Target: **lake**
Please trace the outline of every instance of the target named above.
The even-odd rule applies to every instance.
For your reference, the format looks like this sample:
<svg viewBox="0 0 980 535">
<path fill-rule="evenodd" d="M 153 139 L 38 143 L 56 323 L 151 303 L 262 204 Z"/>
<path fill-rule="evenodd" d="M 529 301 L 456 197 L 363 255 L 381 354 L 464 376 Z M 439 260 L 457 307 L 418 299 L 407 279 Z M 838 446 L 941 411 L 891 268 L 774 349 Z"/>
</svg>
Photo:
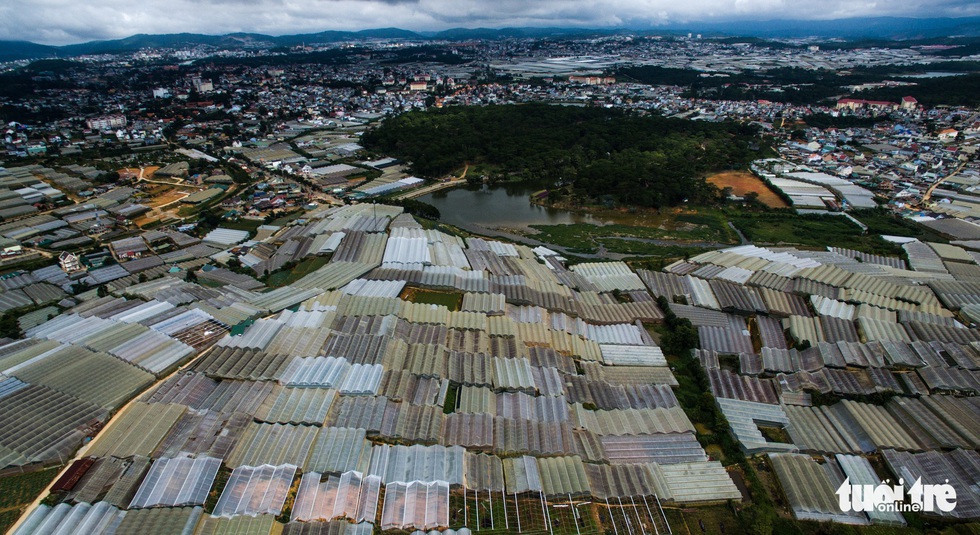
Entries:
<svg viewBox="0 0 980 535">
<path fill-rule="evenodd" d="M 435 206 L 440 212 L 442 221 L 461 228 L 477 226 L 492 229 L 526 229 L 531 225 L 545 225 L 587 223 L 602 225 L 610 222 L 587 213 L 578 213 L 535 205 L 530 202 L 529 196 L 534 191 L 523 186 L 483 186 L 476 187 L 459 187 L 422 196 L 418 200 Z"/>
</svg>

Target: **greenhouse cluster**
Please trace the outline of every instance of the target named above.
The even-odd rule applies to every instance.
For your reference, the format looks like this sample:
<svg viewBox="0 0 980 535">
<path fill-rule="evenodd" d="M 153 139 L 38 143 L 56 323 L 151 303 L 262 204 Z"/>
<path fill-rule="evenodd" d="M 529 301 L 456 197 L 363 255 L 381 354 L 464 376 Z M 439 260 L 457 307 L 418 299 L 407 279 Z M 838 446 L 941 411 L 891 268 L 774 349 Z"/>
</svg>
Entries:
<svg viewBox="0 0 980 535">
<path fill-rule="evenodd" d="M 832 507 L 839 483 L 888 477 L 866 459 L 879 454 L 888 470 L 905 478 L 948 478 L 970 488 L 980 473 L 980 403 L 980 336 L 957 313 L 980 288 L 951 274 L 908 269 L 897 259 L 864 258 L 845 250 L 809 251 L 743 246 L 699 255 L 657 271 L 633 270 L 624 262 L 587 263 L 569 267 L 552 251 L 428 230 L 394 206 L 354 205 L 320 210 L 250 246 L 257 264 L 283 254 L 316 254 L 329 243 L 334 248 L 324 266 L 280 288 L 242 287 L 244 281 L 199 285 L 170 273 L 98 295 L 84 295 L 70 311 L 29 329 L 27 338 L 0 346 L 0 457 L 5 467 L 69 463 L 59 503 L 34 508 L 15 532 L 19 535 L 85 528 L 87 533 L 200 533 L 369 533 L 390 530 L 448 533 L 590 531 L 600 522 L 620 533 L 671 532 L 664 509 L 741 501 L 745 497 L 721 458 L 705 450 L 675 391 L 681 385 L 655 337 L 668 315 L 691 321 L 700 345 L 689 357 L 704 370 L 717 407 L 744 453 L 765 455 L 796 518 L 864 524 L 902 524 L 895 515 L 842 514 Z M 980 501 L 964 492 L 955 518 L 977 518 Z M 231 255 L 230 248 L 213 254 L 217 260 Z M 25 417 L 42 424 L 25 429 Z"/>
</svg>

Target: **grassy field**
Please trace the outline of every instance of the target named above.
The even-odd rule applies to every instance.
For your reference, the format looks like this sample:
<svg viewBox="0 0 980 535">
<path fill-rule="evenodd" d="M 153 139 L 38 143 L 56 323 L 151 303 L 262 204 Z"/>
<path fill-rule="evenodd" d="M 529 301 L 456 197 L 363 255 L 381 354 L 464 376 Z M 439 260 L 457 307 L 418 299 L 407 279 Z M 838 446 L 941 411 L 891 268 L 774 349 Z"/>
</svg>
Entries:
<svg viewBox="0 0 980 535">
<path fill-rule="evenodd" d="M 17 519 L 23 511 L 59 473 L 61 467 L 56 467 L 34 472 L 0 478 L 0 533 L 5 532 Z"/>
<path fill-rule="evenodd" d="M 262 220 L 248 219 L 241 218 L 233 221 L 231 220 L 222 220 L 219 226 L 222 228 L 226 228 L 236 230 L 244 230 L 250 232 L 253 237 L 256 232 L 258 227 L 265 224 Z"/>
<path fill-rule="evenodd" d="M 301 218 L 305 216 L 305 210 L 299 210 L 287 215 L 274 220 L 269 224 L 277 226 L 284 226 L 293 221 Z"/>
<path fill-rule="evenodd" d="M 762 245 L 792 245 L 823 248 L 829 245 L 888 255 L 903 255 L 900 247 L 880 239 L 879 235 L 898 235 L 914 237 L 924 241 L 946 241 L 930 229 L 895 216 L 883 210 L 853 211 L 852 216 L 869 227 L 867 233 L 842 215 L 800 215 L 787 210 L 757 211 L 736 207 L 720 208 L 700 207 L 701 208 L 621 213 L 610 211 L 596 211 L 592 214 L 598 219 L 615 220 L 615 224 L 597 225 L 582 223 L 562 225 L 533 225 L 534 233 L 529 236 L 546 243 L 566 247 L 574 253 L 595 254 L 602 248 L 607 252 L 639 256 L 670 258 L 692 256 L 705 251 L 704 244 L 733 245 L 738 243 L 737 234 L 727 225 L 730 220 L 749 240 Z"/>
<path fill-rule="evenodd" d="M 329 261 L 329 257 L 315 256 L 303 260 L 294 267 L 290 269 L 285 269 L 272 274 L 268 278 L 264 283 L 271 288 L 278 288 L 292 283 L 326 265 Z"/>
<path fill-rule="evenodd" d="M 446 306 L 452 311 L 456 311 L 460 309 L 463 296 L 461 292 L 456 292 L 427 290 L 411 287 L 407 287 L 403 292 L 401 296 L 402 299 L 416 303 L 431 304 Z"/>
<path fill-rule="evenodd" d="M 728 227 L 726 216 L 722 211 L 710 208 L 703 208 L 696 211 L 678 210 L 657 214 L 647 213 L 624 218 L 624 223 L 597 225 L 583 223 L 560 225 L 535 225 L 531 227 L 537 232 L 529 236 L 543 242 L 568 248 L 574 252 L 582 254 L 596 254 L 601 248 L 608 252 L 629 255 L 669 258 L 676 258 L 698 254 L 707 250 L 695 244 L 712 244 L 733 245 L 738 243 L 736 234 Z"/>
<path fill-rule="evenodd" d="M 665 240 L 681 242 L 707 242 L 736 243 L 735 233 L 728 227 L 725 216 L 722 212 L 711 209 L 703 209 L 696 212 L 685 212 L 673 214 L 665 214 L 650 221 L 631 225 L 623 224 L 596 225 L 585 223 L 558 225 L 535 225 L 531 227 L 538 232 L 531 236 L 542 241 L 576 249 L 583 253 L 595 252 L 600 242 L 612 251 L 616 248 L 622 248 L 629 243 L 649 243 L 636 240 Z"/>
<path fill-rule="evenodd" d="M 169 205 L 180 200 L 197 190 L 188 188 L 188 191 L 181 190 L 174 186 L 167 186 L 159 185 L 148 191 L 145 191 L 141 194 L 143 203 L 152 208 L 158 208 Z"/>
<path fill-rule="evenodd" d="M 736 212 L 730 217 L 733 224 L 744 233 L 747 238 L 759 245 L 794 245 L 823 248 L 829 245 L 879 254 L 899 255 L 903 252 L 897 245 L 887 242 L 871 231 L 865 233 L 855 224 L 843 216 L 804 215 L 781 211 L 760 213 Z"/>
<path fill-rule="evenodd" d="M 670 522 L 673 533 L 678 534 L 688 533 L 692 534 L 709 533 L 739 533 L 741 527 L 737 517 L 731 508 L 726 504 L 708 506 L 692 507 L 681 509 L 665 509 L 665 514 Z"/>
<path fill-rule="evenodd" d="M 923 241 L 938 242 L 945 243 L 947 240 L 937 233 L 928 228 L 910 220 L 904 219 L 887 212 L 874 210 L 853 211 L 851 215 L 869 227 L 868 234 L 896 235 L 913 237 Z"/>
<path fill-rule="evenodd" d="M 654 257 L 668 259 L 677 259 L 695 256 L 714 248 L 694 247 L 689 247 L 674 245 L 663 245 L 625 240 L 619 240 L 615 238 L 609 238 L 602 241 L 607 251 L 628 255 L 634 255 L 638 257 Z M 660 265 L 653 269 L 660 269 Z"/>
</svg>

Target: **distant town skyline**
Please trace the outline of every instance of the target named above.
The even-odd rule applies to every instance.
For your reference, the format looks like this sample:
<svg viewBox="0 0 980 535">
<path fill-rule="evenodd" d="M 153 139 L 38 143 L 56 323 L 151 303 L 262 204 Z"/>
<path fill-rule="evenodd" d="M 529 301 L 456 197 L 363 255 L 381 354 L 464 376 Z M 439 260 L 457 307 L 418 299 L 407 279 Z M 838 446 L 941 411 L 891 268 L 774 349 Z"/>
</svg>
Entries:
<svg viewBox="0 0 980 535">
<path fill-rule="evenodd" d="M 794 2 L 787 0 L 698 0 L 683 2 L 668 0 L 611 0 L 596 2 L 584 0 L 389 0 L 145 0 L 138 2 L 127 0 L 94 0 L 87 2 L 68 0 L 33 0 L 29 2 L 8 2 L 0 4 L 0 39 L 30 41 L 43 44 L 58 45 L 127 37 L 134 34 L 191 33 L 216 34 L 248 32 L 276 35 L 310 33 L 328 30 L 357 30 L 385 27 L 395 27 L 418 31 L 435 31 L 458 27 L 477 28 L 527 27 L 654 28 L 660 26 L 744 20 L 821 20 L 884 16 L 907 17 L 961 17 L 980 16 L 980 3 L 969 0 L 909 0 L 905 1 L 825 0 Z"/>
</svg>

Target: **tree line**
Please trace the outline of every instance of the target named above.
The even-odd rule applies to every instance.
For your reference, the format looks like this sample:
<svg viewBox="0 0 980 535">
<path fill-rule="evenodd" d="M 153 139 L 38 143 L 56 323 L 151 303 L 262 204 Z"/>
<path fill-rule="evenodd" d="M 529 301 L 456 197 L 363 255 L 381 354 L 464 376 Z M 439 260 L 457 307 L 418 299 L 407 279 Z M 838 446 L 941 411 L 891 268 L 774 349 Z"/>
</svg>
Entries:
<svg viewBox="0 0 980 535">
<path fill-rule="evenodd" d="M 683 201 L 714 201 L 718 192 L 702 178 L 710 172 L 746 168 L 750 161 L 761 157 L 757 128 L 747 124 L 698 122 L 647 115 L 643 116 L 616 109 L 553 106 L 545 104 L 526 104 L 477 107 L 453 107 L 435 110 L 410 112 L 387 120 L 378 127 L 364 134 L 362 141 L 369 149 L 388 154 L 410 162 L 412 173 L 428 177 L 442 177 L 469 164 L 485 165 L 493 176 L 545 188 L 571 185 L 578 194 L 594 198 L 612 199 L 623 204 L 657 207 L 675 205 Z"/>
</svg>

